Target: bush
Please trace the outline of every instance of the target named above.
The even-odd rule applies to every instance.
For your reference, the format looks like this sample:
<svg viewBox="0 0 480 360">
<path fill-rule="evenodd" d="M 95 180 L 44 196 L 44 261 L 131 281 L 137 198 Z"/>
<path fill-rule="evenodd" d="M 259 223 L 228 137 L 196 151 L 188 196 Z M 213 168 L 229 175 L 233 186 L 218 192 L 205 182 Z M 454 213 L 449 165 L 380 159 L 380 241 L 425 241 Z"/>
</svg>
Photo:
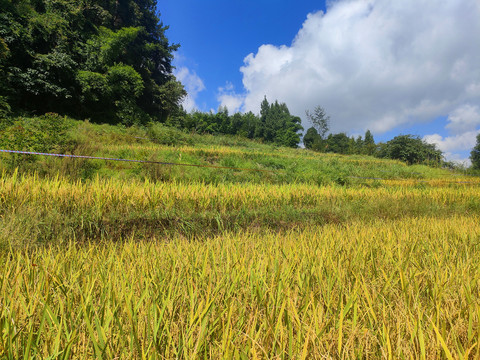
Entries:
<svg viewBox="0 0 480 360">
<path fill-rule="evenodd" d="M 180 130 L 175 128 L 166 126 L 159 123 L 150 123 L 149 127 L 148 125 L 147 135 L 151 140 L 159 144 L 170 145 L 183 145 L 187 144 L 192 145 L 193 141 L 189 136 Z"/>
<path fill-rule="evenodd" d="M 424 163 L 430 165 L 437 165 L 441 163 L 443 156 L 442 152 L 436 148 L 435 144 L 428 144 L 417 136 L 411 135 L 399 135 L 386 143 L 379 146 L 379 157 L 399 160 L 407 162 L 409 164 Z"/>
<path fill-rule="evenodd" d="M 10 125 L 0 130 L 0 144 L 4 149 L 24 151 L 44 152 L 55 151 L 62 151 L 68 142 L 68 137 L 67 133 L 69 129 L 73 124 L 72 120 L 53 113 L 49 113 L 39 117 L 29 118 L 21 117 L 13 120 Z"/>
<path fill-rule="evenodd" d="M 4 120 L 0 129 L 0 148 L 8 150 L 39 152 L 65 152 L 71 141 L 68 131 L 74 124 L 73 120 L 57 115 L 59 114 L 49 113 L 39 117 L 27 118 L 20 117 L 12 120 Z M 6 164 L 13 168 L 35 162 L 38 157 L 13 154 L 9 154 L 6 158 Z"/>
<path fill-rule="evenodd" d="M 0 119 L 3 118 L 7 117 L 11 112 L 11 108 L 7 101 L 8 100 L 4 97 L 0 96 Z"/>
</svg>

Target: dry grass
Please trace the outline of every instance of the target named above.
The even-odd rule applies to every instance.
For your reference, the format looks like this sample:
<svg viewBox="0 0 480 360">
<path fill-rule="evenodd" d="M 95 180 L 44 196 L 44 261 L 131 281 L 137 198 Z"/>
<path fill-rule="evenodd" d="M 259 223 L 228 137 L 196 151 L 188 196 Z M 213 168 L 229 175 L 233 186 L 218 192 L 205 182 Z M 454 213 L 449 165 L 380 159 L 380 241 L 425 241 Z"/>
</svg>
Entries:
<svg viewBox="0 0 480 360">
<path fill-rule="evenodd" d="M 43 179 L 32 176 L 0 176 L 0 244 L 3 248 L 14 246 L 18 248 L 51 242 L 56 243 L 73 239 L 80 240 L 140 238 L 185 236 L 191 238 L 210 236 L 227 231 L 244 231 L 257 228 L 279 230 L 333 223 L 342 224 L 357 220 L 394 219 L 431 216 L 440 220 L 454 216 L 480 213 L 480 190 L 477 185 L 452 183 L 436 180 L 425 183 L 410 181 L 391 181 L 390 185 L 345 187 L 335 186 L 322 187 L 305 184 L 218 184 L 161 182 L 103 179 L 97 178 L 92 182 L 71 181 L 61 178 Z"/>
</svg>

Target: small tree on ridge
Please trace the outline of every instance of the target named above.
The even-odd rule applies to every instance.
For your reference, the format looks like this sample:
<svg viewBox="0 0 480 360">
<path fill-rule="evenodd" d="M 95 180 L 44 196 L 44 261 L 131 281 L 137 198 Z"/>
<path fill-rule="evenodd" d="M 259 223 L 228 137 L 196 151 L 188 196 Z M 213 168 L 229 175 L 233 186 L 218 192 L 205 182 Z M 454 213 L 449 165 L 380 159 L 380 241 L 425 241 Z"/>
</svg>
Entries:
<svg viewBox="0 0 480 360">
<path fill-rule="evenodd" d="M 316 106 L 312 114 L 309 110 L 306 111 L 306 115 L 313 125 L 321 139 L 324 140 L 329 130 L 329 126 L 330 116 L 327 115 L 325 109 L 320 106 Z"/>
</svg>

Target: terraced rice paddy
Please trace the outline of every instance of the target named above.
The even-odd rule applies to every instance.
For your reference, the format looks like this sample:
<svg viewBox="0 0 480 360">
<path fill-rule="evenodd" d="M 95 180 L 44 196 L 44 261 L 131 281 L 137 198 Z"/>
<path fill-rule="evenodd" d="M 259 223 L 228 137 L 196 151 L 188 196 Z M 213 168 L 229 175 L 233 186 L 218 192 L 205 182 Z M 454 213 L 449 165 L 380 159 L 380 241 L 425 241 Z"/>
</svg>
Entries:
<svg viewBox="0 0 480 360">
<path fill-rule="evenodd" d="M 137 176 L 121 166 L 97 166 L 89 180 L 70 176 L 40 176 L 27 172 L 3 172 L 0 179 L 0 359 L 440 359 L 480 359 L 480 193 L 479 180 L 424 167 L 408 167 L 400 163 L 381 160 L 317 155 L 281 149 L 268 155 L 253 154 L 236 147 L 229 150 L 204 147 L 169 148 L 160 146 L 147 150 L 141 148 L 127 149 L 125 156 L 138 157 L 142 151 L 181 154 L 184 161 L 220 164 L 225 161 L 256 166 L 264 155 L 265 167 L 293 171 L 296 175 L 262 177 L 238 172 L 192 172 L 186 181 L 181 170 L 173 170 L 167 178 Z M 75 164 L 47 160 L 44 165 L 55 165 L 59 174 L 75 170 Z M 110 145 L 99 148 L 103 155 L 123 151 Z M 385 177 L 386 180 L 359 179 L 354 177 Z M 342 178 L 335 179 L 334 170 L 342 171 Z M 315 176 L 324 176 L 324 181 L 314 181 Z"/>
</svg>

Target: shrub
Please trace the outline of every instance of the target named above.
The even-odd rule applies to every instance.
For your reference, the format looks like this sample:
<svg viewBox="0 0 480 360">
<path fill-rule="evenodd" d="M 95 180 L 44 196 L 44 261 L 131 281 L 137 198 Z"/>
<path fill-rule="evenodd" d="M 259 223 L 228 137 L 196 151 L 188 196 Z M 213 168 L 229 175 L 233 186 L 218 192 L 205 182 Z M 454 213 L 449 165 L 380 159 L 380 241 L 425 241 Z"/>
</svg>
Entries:
<svg viewBox="0 0 480 360">
<path fill-rule="evenodd" d="M 430 165 L 439 164 L 443 157 L 442 152 L 436 148 L 435 144 L 428 144 L 417 136 L 411 135 L 399 135 L 386 143 L 379 146 L 379 157 L 401 160 L 406 162 L 411 165 L 417 163 L 427 163 Z"/>
<path fill-rule="evenodd" d="M 7 124 L 4 126 L 0 126 L 0 146 L 2 149 L 23 151 L 42 152 L 57 152 L 64 153 L 72 141 L 67 131 L 73 126 L 73 120 L 57 115 L 59 114 L 49 113 L 39 117 L 27 118 L 20 117 L 9 121 L 3 121 L 2 124 Z M 25 165 L 36 161 L 38 157 L 10 154 L 6 158 L 5 163 L 12 168 Z"/>
<path fill-rule="evenodd" d="M 166 126 L 159 123 L 150 123 L 149 127 L 148 125 L 147 135 L 151 140 L 159 144 L 170 145 L 176 145 L 193 144 L 193 140 L 189 136 L 178 129 L 171 127 Z"/>
</svg>

